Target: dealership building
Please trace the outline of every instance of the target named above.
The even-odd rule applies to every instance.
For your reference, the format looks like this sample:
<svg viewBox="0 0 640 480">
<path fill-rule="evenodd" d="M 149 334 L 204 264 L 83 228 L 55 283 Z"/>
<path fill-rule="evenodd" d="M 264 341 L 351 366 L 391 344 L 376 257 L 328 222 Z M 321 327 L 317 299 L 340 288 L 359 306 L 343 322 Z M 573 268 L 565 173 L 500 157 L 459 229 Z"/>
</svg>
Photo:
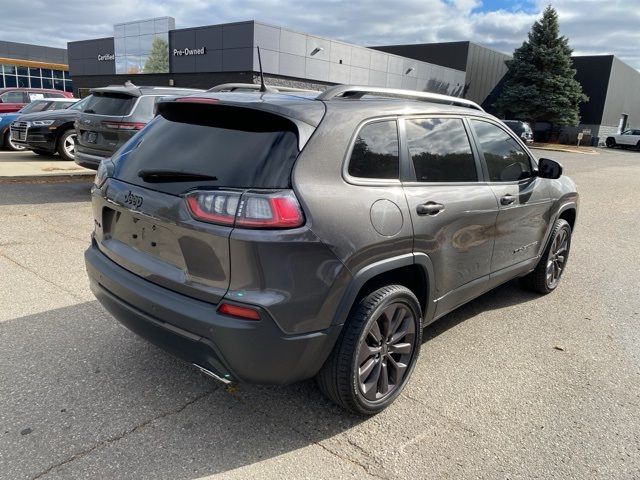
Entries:
<svg viewBox="0 0 640 480">
<path fill-rule="evenodd" d="M 640 72 L 623 62 L 613 55 L 594 55 L 592 56 L 573 56 L 573 65 L 576 70 L 576 77 L 590 101 L 580 104 L 580 113 L 581 123 L 576 127 L 564 127 L 558 133 L 560 142 L 575 142 L 578 133 L 583 132 L 603 142 L 607 136 L 629 128 L 640 128 Z M 499 96 L 506 77 L 507 70 L 505 62 L 510 56 L 471 42 L 447 42 L 443 43 L 374 47 L 382 50 L 415 59 L 449 67 L 465 73 L 465 97 L 479 103 L 488 111 L 493 112 L 493 104 Z M 550 125 L 537 125 L 544 130 L 550 128 Z"/>
<path fill-rule="evenodd" d="M 69 66 L 74 79 L 76 93 L 84 93 L 85 89 L 132 80 L 133 84 L 169 85 L 186 87 L 209 88 L 221 83 L 234 82 L 257 83 L 259 66 L 256 46 L 260 47 L 263 71 L 269 84 L 321 89 L 331 84 L 344 83 L 431 91 L 458 96 L 463 94 L 465 73 L 446 66 L 438 65 L 271 25 L 256 21 L 251 21 L 177 29 L 173 18 L 165 17 L 114 25 L 114 37 L 72 42 L 68 43 Z"/>
<path fill-rule="evenodd" d="M 46 88 L 64 90 L 69 92 L 73 91 L 73 84 L 69 72 L 66 49 L 6 41 L 0 41 L 0 88 L 9 87 Z"/>
<path fill-rule="evenodd" d="M 128 80 L 141 85 L 167 85 L 184 87 L 209 88 L 222 83 L 237 82 L 259 83 L 259 65 L 256 47 L 260 47 L 263 70 L 267 84 L 320 89 L 332 84 L 345 83 L 426 91 L 470 98 L 491 112 L 505 80 L 507 71 L 505 63 L 511 56 L 469 41 L 422 44 L 377 46 L 369 48 L 300 32 L 256 21 L 250 21 L 176 29 L 172 16 L 115 24 L 113 37 L 68 42 L 68 61 L 75 94 L 84 96 L 90 88 L 123 83 Z M 563 128 L 560 138 L 569 142 L 584 129 L 600 139 L 622 128 L 640 128 L 640 73 L 611 54 L 598 56 L 577 56 L 573 58 L 576 76 L 589 100 L 581 105 L 581 124 L 575 128 Z"/>
</svg>

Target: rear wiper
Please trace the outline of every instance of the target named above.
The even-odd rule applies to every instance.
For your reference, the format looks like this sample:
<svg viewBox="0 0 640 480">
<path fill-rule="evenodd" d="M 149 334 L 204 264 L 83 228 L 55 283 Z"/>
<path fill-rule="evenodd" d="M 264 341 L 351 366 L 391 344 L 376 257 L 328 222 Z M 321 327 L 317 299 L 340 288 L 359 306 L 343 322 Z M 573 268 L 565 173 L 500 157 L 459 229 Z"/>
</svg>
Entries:
<svg viewBox="0 0 640 480">
<path fill-rule="evenodd" d="M 154 183 L 180 181 L 217 180 L 217 177 L 204 174 L 186 172 L 182 171 L 157 169 L 143 169 L 138 172 L 138 176 L 148 183 Z"/>
</svg>

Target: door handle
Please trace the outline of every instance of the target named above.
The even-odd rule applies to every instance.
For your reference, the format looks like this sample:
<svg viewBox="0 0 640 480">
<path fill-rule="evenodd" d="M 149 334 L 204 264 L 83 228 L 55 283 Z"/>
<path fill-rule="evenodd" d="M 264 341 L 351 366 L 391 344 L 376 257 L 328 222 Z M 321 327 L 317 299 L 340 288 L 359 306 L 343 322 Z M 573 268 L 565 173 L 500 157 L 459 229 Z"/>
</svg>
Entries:
<svg viewBox="0 0 640 480">
<path fill-rule="evenodd" d="M 416 211 L 418 215 L 432 215 L 432 216 L 437 214 L 444 209 L 444 205 L 434 202 L 426 202 L 428 203 L 421 204 L 416 207 Z"/>
<path fill-rule="evenodd" d="M 509 205 L 514 203 L 516 199 L 515 197 L 509 194 L 507 194 L 500 199 L 500 203 L 503 205 Z"/>
</svg>

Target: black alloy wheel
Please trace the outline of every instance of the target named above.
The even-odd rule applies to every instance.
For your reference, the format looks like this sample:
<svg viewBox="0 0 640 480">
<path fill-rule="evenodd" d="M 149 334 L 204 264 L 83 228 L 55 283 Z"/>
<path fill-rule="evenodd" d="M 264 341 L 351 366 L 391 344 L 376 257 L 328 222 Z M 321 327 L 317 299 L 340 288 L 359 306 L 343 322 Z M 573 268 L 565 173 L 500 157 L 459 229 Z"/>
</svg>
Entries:
<svg viewBox="0 0 640 480">
<path fill-rule="evenodd" d="M 420 351 L 422 340 L 422 312 L 420 304 L 412 291 L 401 285 L 388 285 L 378 289 L 360 299 L 353 307 L 333 350 L 317 376 L 318 386 L 326 396 L 345 409 L 358 414 L 371 415 L 379 412 L 391 404 L 403 390 L 411 375 Z"/>
<path fill-rule="evenodd" d="M 413 354 L 416 334 L 416 321 L 412 311 L 405 303 L 398 302 L 388 305 L 370 324 L 367 334 L 363 336 L 359 346 L 358 357 L 358 377 L 360 393 L 368 400 L 373 402 L 383 399 L 392 393 L 402 383 Z"/>
</svg>

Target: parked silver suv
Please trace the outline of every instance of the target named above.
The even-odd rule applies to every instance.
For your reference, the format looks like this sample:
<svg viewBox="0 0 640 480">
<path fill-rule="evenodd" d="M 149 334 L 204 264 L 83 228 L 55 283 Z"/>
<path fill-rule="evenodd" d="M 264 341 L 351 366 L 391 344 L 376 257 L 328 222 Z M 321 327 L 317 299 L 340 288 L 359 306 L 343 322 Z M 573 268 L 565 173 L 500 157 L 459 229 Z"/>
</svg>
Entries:
<svg viewBox="0 0 640 480">
<path fill-rule="evenodd" d="M 155 116 L 155 108 L 158 101 L 165 96 L 180 96 L 192 94 L 204 90 L 169 87 L 155 87 L 137 86 L 128 81 L 124 86 L 110 86 L 91 90 L 91 96 L 82 113 L 75 123 L 77 143 L 75 147 L 74 161 L 85 168 L 97 169 L 102 159 L 108 157 L 131 138 L 149 122 Z"/>
<path fill-rule="evenodd" d="M 471 101 L 433 94 L 355 86 L 333 86 L 322 92 L 224 92 L 224 86 L 205 93 L 159 102 L 157 117 L 99 169 L 92 193 L 96 229 L 85 259 L 93 291 L 101 303 L 126 327 L 191 363 L 217 380 L 284 384 L 316 376 L 321 390 L 341 407 L 363 414 L 374 414 L 390 404 L 406 386 L 421 348 L 423 327 L 499 284 L 517 277 L 543 295 L 556 289 L 566 266 L 578 204 L 575 186 L 555 161 L 535 158 L 517 136 Z"/>
</svg>

